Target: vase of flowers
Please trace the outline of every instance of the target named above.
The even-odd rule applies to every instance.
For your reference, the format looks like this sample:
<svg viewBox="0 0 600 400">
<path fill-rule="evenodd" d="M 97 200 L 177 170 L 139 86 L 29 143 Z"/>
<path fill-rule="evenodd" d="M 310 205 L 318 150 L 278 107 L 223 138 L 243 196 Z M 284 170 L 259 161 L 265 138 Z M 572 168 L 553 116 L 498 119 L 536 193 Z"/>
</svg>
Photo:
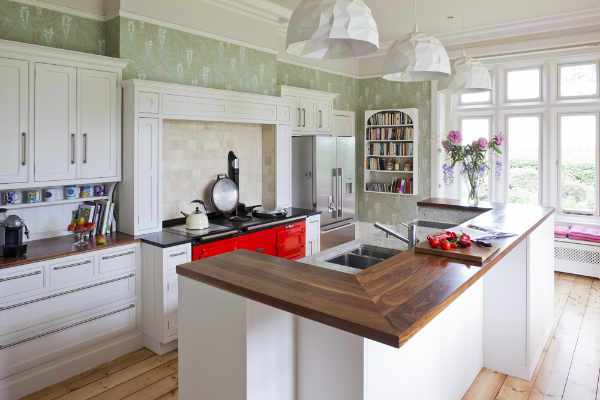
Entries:
<svg viewBox="0 0 600 400">
<path fill-rule="evenodd" d="M 453 181 L 455 165 L 460 164 L 461 168 L 460 172 L 464 176 L 469 188 L 468 202 L 475 205 L 479 203 L 479 190 L 489 169 L 488 151 L 492 151 L 498 155 L 502 154 L 501 148 L 503 141 L 503 136 L 500 134 L 495 135 L 490 139 L 482 137 L 468 144 L 462 144 L 462 135 L 460 131 L 454 130 L 450 131 L 446 139 L 442 141 L 442 145 L 449 159 L 449 163 L 444 164 L 443 168 L 444 178 L 447 184 Z"/>
</svg>

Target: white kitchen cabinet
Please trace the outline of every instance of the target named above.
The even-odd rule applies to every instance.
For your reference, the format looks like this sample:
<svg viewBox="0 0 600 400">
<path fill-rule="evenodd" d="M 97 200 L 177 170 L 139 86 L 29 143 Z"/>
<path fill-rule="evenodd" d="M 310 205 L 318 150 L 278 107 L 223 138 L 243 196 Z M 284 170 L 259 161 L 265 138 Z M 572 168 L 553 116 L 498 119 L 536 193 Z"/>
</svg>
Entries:
<svg viewBox="0 0 600 400">
<path fill-rule="evenodd" d="M 142 336 L 138 321 L 138 311 L 140 276 L 139 243 L 131 243 L 104 249 L 0 270 L 0 399 L 16 399 L 114 358 L 142 347 Z M 112 266 L 109 272 L 101 273 L 100 265 L 110 259 Z"/>
<path fill-rule="evenodd" d="M 351 111 L 340 111 L 336 110 L 333 111 L 332 126 L 332 132 L 334 136 L 347 136 L 354 137 L 356 129 L 355 128 L 356 125 L 355 120 L 355 113 Z"/>
<path fill-rule="evenodd" d="M 143 321 L 144 345 L 158 354 L 163 354 L 176 348 L 177 341 L 178 277 L 176 273 L 176 266 L 191 261 L 191 244 L 187 243 L 163 249 L 152 245 L 142 244 L 144 272 L 142 285 L 144 294 L 143 303 Z"/>
<path fill-rule="evenodd" d="M 135 142 L 137 159 L 135 160 L 138 185 L 134 190 L 137 227 L 136 234 L 148 232 L 156 229 L 161 223 L 158 210 L 160 197 L 158 185 L 160 167 L 159 162 L 159 120 L 154 118 L 139 118 Z"/>
<path fill-rule="evenodd" d="M 320 250 L 320 215 L 319 214 L 315 215 L 309 216 L 306 219 L 306 257 L 311 256 L 317 254 Z"/>
<path fill-rule="evenodd" d="M 35 180 L 39 182 L 69 180 L 75 179 L 77 175 L 77 161 L 76 90 L 76 82 L 77 70 L 73 67 L 36 63 L 35 68 L 35 106 L 34 110 L 35 142 Z"/>
<path fill-rule="evenodd" d="M 293 134 L 298 135 L 331 134 L 332 126 L 333 101 L 337 95 L 332 93 L 298 88 L 287 86 L 281 86 L 281 96 L 292 105 L 293 115 L 292 122 Z"/>
<path fill-rule="evenodd" d="M 117 177 L 118 151 L 118 143 L 119 137 L 118 133 L 117 78 L 117 73 L 91 70 L 79 69 L 77 77 L 78 96 L 77 100 L 78 114 L 78 137 L 80 145 L 79 167 L 79 178 L 87 179 L 113 177 Z"/>
<path fill-rule="evenodd" d="M 327 133 L 332 131 L 332 123 L 333 105 L 331 101 L 319 101 L 315 103 L 315 127 L 317 132 L 323 132 Z"/>
<path fill-rule="evenodd" d="M 2 157 L 0 157 L 0 184 L 25 182 L 28 180 L 29 148 L 30 141 L 28 125 L 29 112 L 28 97 L 28 67 L 28 62 L 4 58 L 0 58 L 0 105 L 0 121 L 2 121 Z"/>
<path fill-rule="evenodd" d="M 4 40 L 0 40 L 0 117 L 3 124 L 1 137 L 3 156 L 0 160 L 0 190 L 9 190 L 110 182 L 119 181 L 121 172 L 121 96 L 120 83 L 123 69 L 128 62 L 119 59 Z"/>
</svg>

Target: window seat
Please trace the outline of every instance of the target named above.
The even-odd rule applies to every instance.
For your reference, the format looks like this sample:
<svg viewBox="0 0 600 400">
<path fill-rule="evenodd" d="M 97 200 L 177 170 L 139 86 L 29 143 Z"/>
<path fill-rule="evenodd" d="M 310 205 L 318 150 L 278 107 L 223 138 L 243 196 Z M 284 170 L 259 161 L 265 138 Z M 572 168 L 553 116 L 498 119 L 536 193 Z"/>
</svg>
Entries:
<svg viewBox="0 0 600 400">
<path fill-rule="evenodd" d="M 571 225 L 563 224 L 557 224 L 555 228 L 555 271 L 600 278 L 600 226 L 575 224 Z"/>
</svg>

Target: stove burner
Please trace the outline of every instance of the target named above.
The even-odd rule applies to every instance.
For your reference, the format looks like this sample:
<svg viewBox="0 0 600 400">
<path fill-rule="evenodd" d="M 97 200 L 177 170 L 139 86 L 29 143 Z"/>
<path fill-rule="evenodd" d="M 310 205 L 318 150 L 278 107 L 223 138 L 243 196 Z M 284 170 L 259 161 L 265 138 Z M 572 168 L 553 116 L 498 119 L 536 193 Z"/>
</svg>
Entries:
<svg viewBox="0 0 600 400">
<path fill-rule="evenodd" d="M 244 216 L 234 215 L 229 217 L 228 216 L 228 220 L 232 222 L 246 222 L 252 220 L 252 217 L 250 216 Z"/>
</svg>

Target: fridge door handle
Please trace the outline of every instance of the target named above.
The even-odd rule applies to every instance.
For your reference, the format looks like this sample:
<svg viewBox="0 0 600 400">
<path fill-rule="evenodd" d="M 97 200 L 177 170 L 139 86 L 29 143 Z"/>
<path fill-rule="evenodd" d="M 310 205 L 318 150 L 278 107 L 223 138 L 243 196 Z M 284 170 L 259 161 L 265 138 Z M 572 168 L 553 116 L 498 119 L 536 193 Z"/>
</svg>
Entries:
<svg viewBox="0 0 600 400">
<path fill-rule="evenodd" d="M 338 205 L 338 217 L 342 218 L 343 214 L 343 168 L 338 168 L 338 182 L 339 180 L 338 202 L 337 207 Z"/>
<path fill-rule="evenodd" d="M 337 170 L 335 167 L 333 170 L 332 168 L 332 173 L 331 184 L 332 182 L 331 190 L 331 194 L 328 199 L 329 203 L 329 207 L 328 208 L 333 217 L 337 217 L 337 187 L 338 183 L 337 174 Z"/>
</svg>

